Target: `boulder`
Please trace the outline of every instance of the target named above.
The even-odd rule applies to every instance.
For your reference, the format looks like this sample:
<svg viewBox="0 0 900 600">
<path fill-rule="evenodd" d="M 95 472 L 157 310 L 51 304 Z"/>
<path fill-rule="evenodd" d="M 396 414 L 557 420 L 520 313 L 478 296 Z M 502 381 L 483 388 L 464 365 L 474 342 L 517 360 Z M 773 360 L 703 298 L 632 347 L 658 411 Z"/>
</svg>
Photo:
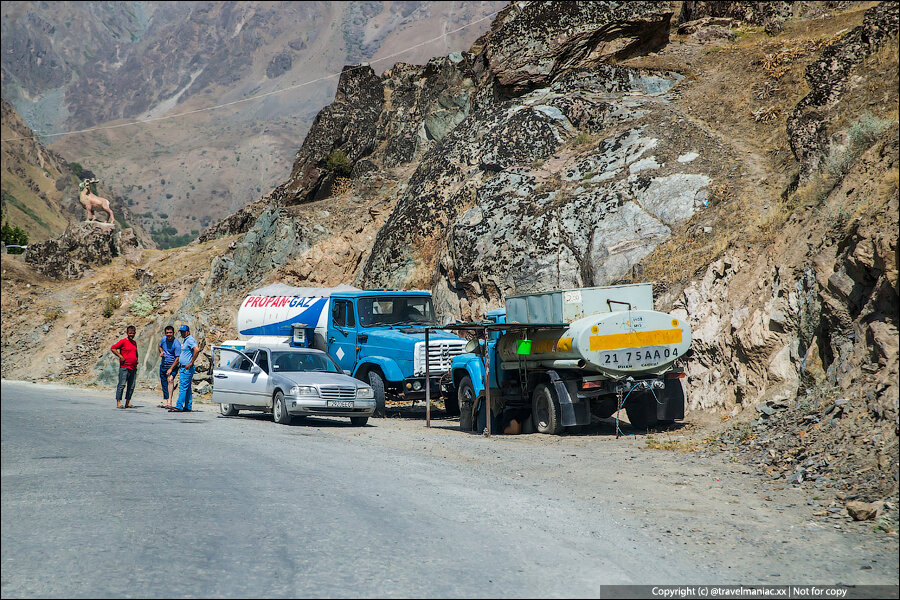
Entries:
<svg viewBox="0 0 900 600">
<path fill-rule="evenodd" d="M 847 511 L 854 520 L 858 521 L 862 521 L 874 519 L 877 515 L 882 505 L 882 502 L 875 502 L 851 501 L 846 504 Z"/>
<path fill-rule="evenodd" d="M 38 271 L 49 277 L 56 279 L 79 279 L 88 268 L 109 264 L 113 259 L 121 254 L 114 224 L 109 224 L 93 221 L 71 224 L 60 237 L 43 242 L 30 245 L 26 251 L 24 259 Z M 133 252 L 137 240 L 132 236 L 127 237 L 128 250 Z"/>
<path fill-rule="evenodd" d="M 544 86 L 567 70 L 584 68 L 614 59 L 620 60 L 657 50 L 668 43 L 670 22 L 673 13 L 669 9 L 669 3 L 636 1 L 625 3 L 601 2 L 572 2 L 552 3 L 544 2 L 512 3 L 497 16 L 490 31 L 475 44 L 483 46 L 482 59 L 495 78 L 502 95 L 511 96 Z"/>
</svg>

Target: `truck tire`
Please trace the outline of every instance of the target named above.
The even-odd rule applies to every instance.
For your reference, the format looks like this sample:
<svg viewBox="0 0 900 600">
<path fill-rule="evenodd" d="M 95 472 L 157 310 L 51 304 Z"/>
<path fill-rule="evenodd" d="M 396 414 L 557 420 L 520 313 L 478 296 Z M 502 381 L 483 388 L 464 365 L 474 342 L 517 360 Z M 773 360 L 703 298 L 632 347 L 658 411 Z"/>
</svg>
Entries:
<svg viewBox="0 0 900 600">
<path fill-rule="evenodd" d="M 657 414 L 657 403 L 654 396 L 649 393 L 642 393 L 636 395 L 626 401 L 625 408 L 628 419 L 634 429 L 645 430 L 658 425 Z"/>
<path fill-rule="evenodd" d="M 457 405 L 459 412 L 460 430 L 470 432 L 473 430 L 474 420 L 473 411 L 476 398 L 471 378 L 468 375 L 463 377 L 457 390 Z"/>
<path fill-rule="evenodd" d="M 556 435 L 561 433 L 563 430 L 561 423 L 561 410 L 556 393 L 552 386 L 542 383 L 537 386 L 532 397 L 532 418 L 535 429 L 540 433 Z"/>
<path fill-rule="evenodd" d="M 273 402 L 273 418 L 276 423 L 286 425 L 290 425 L 293 419 L 287 409 L 287 408 L 283 393 L 279 389 L 275 394 Z"/>
<path fill-rule="evenodd" d="M 383 378 L 378 372 L 373 370 L 367 374 L 369 385 L 373 388 L 375 399 L 375 410 L 372 416 L 383 418 L 386 416 L 385 411 L 385 387 Z"/>
</svg>

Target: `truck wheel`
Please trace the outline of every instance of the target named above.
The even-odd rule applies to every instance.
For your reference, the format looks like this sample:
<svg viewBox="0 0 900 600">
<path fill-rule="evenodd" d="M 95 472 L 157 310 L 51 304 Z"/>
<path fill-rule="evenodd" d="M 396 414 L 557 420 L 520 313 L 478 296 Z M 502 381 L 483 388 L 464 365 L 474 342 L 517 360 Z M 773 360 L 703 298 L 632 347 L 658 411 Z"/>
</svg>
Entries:
<svg viewBox="0 0 900 600">
<path fill-rule="evenodd" d="M 280 424 L 289 425 L 292 420 L 291 416 L 287 410 L 287 409 L 282 391 L 276 391 L 273 403 L 273 417 L 275 422 Z"/>
<path fill-rule="evenodd" d="M 552 386 L 545 384 L 539 384 L 535 389 L 532 399 L 532 416 L 534 427 L 539 433 L 556 435 L 561 433 L 563 430 L 561 423 L 561 409 L 555 391 Z"/>
<path fill-rule="evenodd" d="M 368 374 L 368 383 L 373 388 L 375 399 L 375 410 L 373 414 L 374 417 L 385 417 L 385 388 L 384 381 L 381 376 L 377 371 L 370 371 Z"/>
<path fill-rule="evenodd" d="M 475 399 L 474 387 L 469 376 L 464 376 L 461 381 L 457 390 L 457 406 L 459 413 L 460 429 L 469 432 L 473 431 L 474 418 L 473 414 Z"/>
<path fill-rule="evenodd" d="M 233 405 L 229 404 L 220 403 L 220 413 L 224 416 L 228 417 L 237 416 L 239 412 Z"/>
<path fill-rule="evenodd" d="M 643 393 L 626 401 L 625 409 L 629 421 L 635 429 L 645 430 L 657 425 L 657 404 L 655 399 L 652 394 Z"/>
</svg>

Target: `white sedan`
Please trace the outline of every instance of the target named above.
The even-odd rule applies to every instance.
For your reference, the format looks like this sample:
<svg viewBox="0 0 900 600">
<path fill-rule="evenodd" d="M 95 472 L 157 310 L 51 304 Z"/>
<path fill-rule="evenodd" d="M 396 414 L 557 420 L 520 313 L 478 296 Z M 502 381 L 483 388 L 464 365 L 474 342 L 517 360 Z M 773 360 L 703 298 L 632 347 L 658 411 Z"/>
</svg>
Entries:
<svg viewBox="0 0 900 600">
<path fill-rule="evenodd" d="M 353 426 L 364 426 L 375 409 L 374 391 L 370 386 L 346 374 L 326 353 L 316 349 L 281 347 L 248 347 L 241 350 L 223 346 L 213 346 L 213 354 L 220 352 L 219 367 L 213 370 L 212 401 L 220 404 L 220 411 L 225 416 L 236 416 L 241 409 L 272 413 L 275 421 L 282 424 L 290 424 L 294 416 L 303 417 L 314 415 L 349 417 Z"/>
</svg>

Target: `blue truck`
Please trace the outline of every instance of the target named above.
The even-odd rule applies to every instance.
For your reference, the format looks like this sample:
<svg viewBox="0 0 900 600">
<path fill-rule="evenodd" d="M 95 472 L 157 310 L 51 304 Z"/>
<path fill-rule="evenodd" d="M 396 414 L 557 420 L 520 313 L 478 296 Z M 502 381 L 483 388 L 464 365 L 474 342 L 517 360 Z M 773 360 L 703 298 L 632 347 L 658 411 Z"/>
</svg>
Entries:
<svg viewBox="0 0 900 600">
<path fill-rule="evenodd" d="M 626 285 L 571 289 L 507 297 L 506 308 L 488 312 L 483 323 L 456 324 L 447 328 L 479 331 L 478 338 L 467 345 L 466 352 L 455 357 L 450 368 L 451 386 L 457 393 L 461 430 L 482 431 L 487 424 L 485 363 L 490 369 L 491 431 L 562 433 L 566 427 L 590 424 L 595 419 L 608 418 L 623 407 L 633 427 L 644 428 L 667 424 L 684 418 L 685 394 L 681 379 L 685 373 L 675 363 L 689 354 L 692 335 L 687 323 L 669 314 L 654 311 L 651 284 Z"/>
<path fill-rule="evenodd" d="M 240 338 L 248 343 L 265 344 L 279 343 L 316 348 L 327 352 L 342 369 L 372 386 L 376 397 L 376 416 L 383 416 L 386 397 L 414 402 L 425 397 L 426 385 L 430 385 L 432 398 L 445 397 L 448 415 L 458 414 L 456 396 L 444 383 L 453 358 L 464 352 L 466 340 L 441 330 L 430 331 L 427 357 L 424 328 L 437 326 L 430 292 L 381 289 L 360 290 L 349 286 L 330 288 L 306 288 L 274 284 L 250 293 L 243 301 L 238 313 L 238 330 Z M 426 382 L 426 359 L 430 380 Z"/>
</svg>

